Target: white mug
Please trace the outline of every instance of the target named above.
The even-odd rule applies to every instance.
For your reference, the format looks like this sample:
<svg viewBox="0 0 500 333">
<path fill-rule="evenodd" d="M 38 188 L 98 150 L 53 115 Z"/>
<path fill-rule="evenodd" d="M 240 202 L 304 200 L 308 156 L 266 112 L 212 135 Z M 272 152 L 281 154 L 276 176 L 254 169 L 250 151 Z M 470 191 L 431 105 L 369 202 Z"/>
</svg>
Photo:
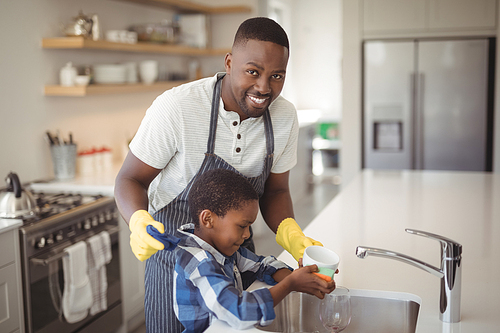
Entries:
<svg viewBox="0 0 500 333">
<path fill-rule="evenodd" d="M 157 80 L 159 68 L 158 67 L 158 62 L 154 60 L 148 60 L 146 61 L 142 61 L 139 65 L 139 71 L 141 79 L 145 84 L 151 84 L 155 82 Z"/>
<path fill-rule="evenodd" d="M 340 259 L 337 253 L 322 246 L 308 246 L 304 251 L 302 262 L 303 266 L 314 265 L 314 264 L 318 266 L 319 272 L 317 273 L 329 276 L 333 278 L 333 276 L 338 267 Z"/>
</svg>

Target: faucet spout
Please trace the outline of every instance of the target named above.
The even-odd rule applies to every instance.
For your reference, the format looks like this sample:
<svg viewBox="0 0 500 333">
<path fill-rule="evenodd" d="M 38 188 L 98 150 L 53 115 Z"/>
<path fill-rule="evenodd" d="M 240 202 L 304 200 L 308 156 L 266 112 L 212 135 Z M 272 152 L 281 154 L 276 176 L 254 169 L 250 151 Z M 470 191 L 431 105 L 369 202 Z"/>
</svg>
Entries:
<svg viewBox="0 0 500 333">
<path fill-rule="evenodd" d="M 370 255 L 375 256 L 384 257 L 404 262 L 408 264 L 412 265 L 425 271 L 439 278 L 443 278 L 444 274 L 443 271 L 436 267 L 414 258 L 397 252 L 382 249 L 359 246 L 356 249 L 356 253 L 357 257 L 363 259 Z"/>
<path fill-rule="evenodd" d="M 359 246 L 356 249 L 356 257 L 363 259 L 369 256 L 378 256 L 401 261 L 421 269 L 441 279 L 440 306 L 440 319 L 444 322 L 456 323 L 460 321 L 461 285 L 462 261 L 461 263 L 462 245 L 450 239 L 434 234 L 422 231 L 411 229 L 405 229 L 409 233 L 434 239 L 440 242 L 441 246 L 441 267 L 439 268 L 409 256 L 392 251 L 382 249 Z"/>
</svg>

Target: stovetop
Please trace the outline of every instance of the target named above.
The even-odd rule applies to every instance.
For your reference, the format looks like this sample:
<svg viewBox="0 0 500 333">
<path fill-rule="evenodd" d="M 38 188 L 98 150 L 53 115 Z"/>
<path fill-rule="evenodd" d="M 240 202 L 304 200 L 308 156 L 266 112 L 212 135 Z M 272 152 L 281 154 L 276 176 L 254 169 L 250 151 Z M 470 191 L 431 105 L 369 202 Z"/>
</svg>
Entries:
<svg viewBox="0 0 500 333">
<path fill-rule="evenodd" d="M 98 201 L 98 200 L 104 196 L 100 195 L 95 196 L 75 194 L 55 193 L 31 192 L 36 202 L 36 211 L 34 215 L 26 216 L 22 217 L 24 227 L 39 223 L 51 217 L 54 217 L 68 211 L 70 211 L 83 205 Z"/>
<path fill-rule="evenodd" d="M 59 193 L 56 194 L 52 193 L 34 192 L 33 195 L 36 201 L 36 205 L 38 209 L 37 215 L 26 219 L 27 222 L 32 222 L 47 218 L 86 204 L 94 202 L 103 197 L 102 195 L 97 195 L 93 196 L 87 195 Z"/>
</svg>

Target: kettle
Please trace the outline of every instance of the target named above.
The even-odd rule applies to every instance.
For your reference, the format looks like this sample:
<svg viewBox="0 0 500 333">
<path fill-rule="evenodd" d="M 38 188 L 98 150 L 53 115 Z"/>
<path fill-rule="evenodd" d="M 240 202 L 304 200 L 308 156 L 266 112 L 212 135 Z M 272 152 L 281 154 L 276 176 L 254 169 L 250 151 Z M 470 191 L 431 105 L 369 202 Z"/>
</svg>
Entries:
<svg viewBox="0 0 500 333">
<path fill-rule="evenodd" d="M 93 22 L 92 18 L 86 15 L 80 10 L 78 16 L 74 17 L 72 22 L 62 28 L 66 36 L 75 36 L 92 37 L 92 30 Z"/>
<path fill-rule="evenodd" d="M 10 172 L 5 179 L 8 188 L 0 193 L 0 218 L 19 218 L 31 216 L 36 214 L 38 210 L 35 199 L 31 193 L 23 189 L 16 173 Z"/>
</svg>

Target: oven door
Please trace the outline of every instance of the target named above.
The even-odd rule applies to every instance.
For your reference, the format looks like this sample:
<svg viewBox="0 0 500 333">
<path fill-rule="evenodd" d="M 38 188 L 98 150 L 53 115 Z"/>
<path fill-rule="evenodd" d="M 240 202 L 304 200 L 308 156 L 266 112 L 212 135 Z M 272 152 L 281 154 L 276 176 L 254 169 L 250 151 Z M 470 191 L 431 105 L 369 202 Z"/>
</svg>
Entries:
<svg viewBox="0 0 500 333">
<path fill-rule="evenodd" d="M 57 333 L 76 332 L 112 332 L 121 326 L 122 320 L 120 265 L 118 237 L 119 226 L 109 230 L 111 242 L 112 256 L 110 263 L 106 265 L 106 270 L 108 287 L 107 292 L 107 310 L 98 313 L 93 316 L 89 314 L 84 320 L 71 324 L 66 322 L 62 314 L 61 303 L 64 286 L 63 268 L 61 259 L 64 248 L 72 244 L 85 239 L 103 230 L 90 231 L 76 239 L 62 243 L 37 257 L 29 258 L 29 282 L 25 291 L 26 331 L 32 333 L 59 332 Z"/>
</svg>

